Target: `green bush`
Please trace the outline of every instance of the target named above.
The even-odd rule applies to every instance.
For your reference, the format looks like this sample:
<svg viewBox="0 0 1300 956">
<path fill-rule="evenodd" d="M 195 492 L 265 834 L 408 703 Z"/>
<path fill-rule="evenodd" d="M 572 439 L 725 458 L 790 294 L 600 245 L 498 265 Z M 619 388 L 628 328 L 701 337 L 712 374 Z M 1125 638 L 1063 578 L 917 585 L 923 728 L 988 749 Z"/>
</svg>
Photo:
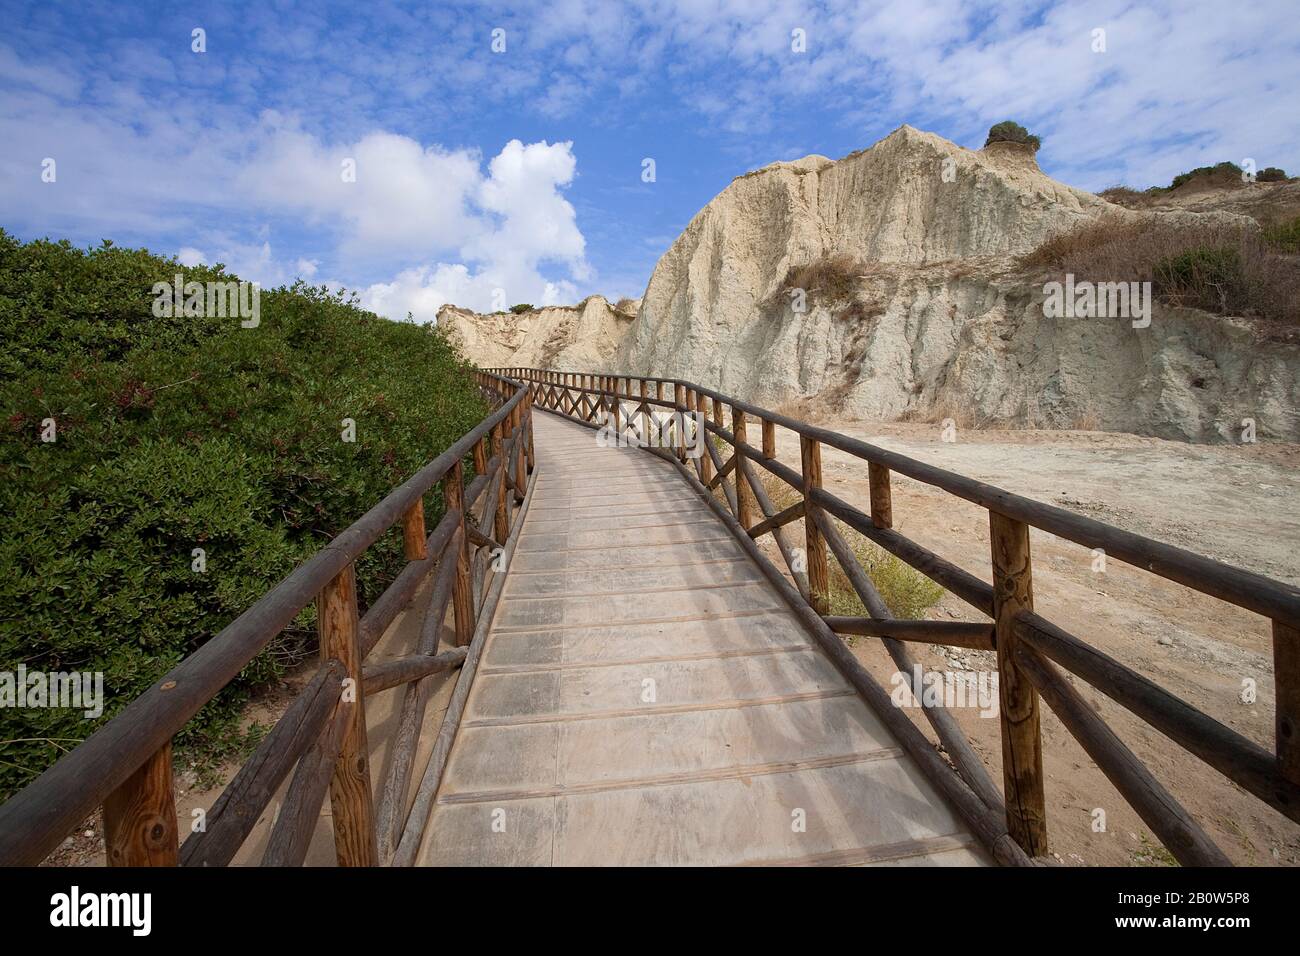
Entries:
<svg viewBox="0 0 1300 956">
<path fill-rule="evenodd" d="M 985 146 L 998 142 L 1008 142 L 1017 143 L 1029 146 L 1036 152 L 1041 148 L 1041 141 L 1039 137 L 1029 133 L 1026 128 L 1013 121 L 1007 120 L 998 123 L 991 127 L 986 138 Z"/>
<path fill-rule="evenodd" d="M 1272 224 L 1264 227 L 1262 231 L 1263 238 L 1269 247 L 1281 252 L 1295 254 L 1300 253 L 1300 215 L 1290 220 Z"/>
<path fill-rule="evenodd" d="M 262 293 L 260 326 L 245 330 L 236 319 L 156 318 L 151 285 L 182 273 L 187 281 L 232 281 L 222 268 L 186 268 L 147 252 L 104 246 L 83 252 L 64 242 L 19 242 L 0 229 L 0 399 L 0 670 L 104 671 L 106 720 L 226 625 L 295 567 L 478 421 L 486 410 L 462 360 L 436 327 L 392 322 L 357 308 L 354 297 L 300 284 Z M 28 781 L 97 726 L 76 710 L 0 708 L 0 800 Z M 310 607 L 179 736 L 179 743 L 215 747 L 238 729 L 233 719 L 248 694 L 312 651 L 314 613 Z M 400 533 L 392 531 L 358 561 L 358 586 L 363 606 L 374 600 L 403 564 Z M 40 441 L 43 420 L 56 421 L 57 441 Z M 343 418 L 355 420 L 356 442 L 342 441 Z M 424 504 L 432 522 L 443 508 L 433 492 Z M 191 570 L 196 547 L 206 551 L 206 571 Z"/>
<path fill-rule="evenodd" d="M 519 303 L 510 307 L 509 312 L 516 314 L 520 314 L 532 311 L 534 310 L 534 305 L 527 303 Z"/>
<path fill-rule="evenodd" d="M 837 522 L 844 538 L 885 604 L 894 616 L 901 619 L 921 619 L 925 610 L 940 600 L 944 592 L 942 587 L 893 555 L 880 548 L 855 531 Z M 835 560 L 830 560 L 829 579 L 829 614 L 836 616 L 870 616 L 845 572 Z"/>
<path fill-rule="evenodd" d="M 1250 290 L 1239 251 L 1234 247 L 1197 247 L 1157 262 L 1154 270 L 1153 287 L 1158 296 L 1173 303 L 1226 313 L 1238 312 L 1248 307 L 1250 299 Z"/>
<path fill-rule="evenodd" d="M 1242 169 L 1237 164 L 1225 161 L 1212 166 L 1198 167 L 1175 176 L 1171 182 L 1169 189 L 1176 189 L 1196 178 L 1203 178 L 1221 182 L 1241 181 Z"/>
<path fill-rule="evenodd" d="M 901 560 L 877 546 L 862 535 L 837 520 L 836 526 L 894 617 L 905 619 L 920 619 L 924 611 L 942 599 L 944 591 L 942 587 Z M 836 616 L 870 616 L 844 570 L 833 556 L 828 559 L 829 613 Z M 777 513 L 802 500 L 800 494 L 784 481 L 762 468 L 758 479 Z M 790 526 L 792 535 L 803 525 L 801 521 Z M 726 446 L 724 461 L 730 454 L 730 447 Z"/>
<path fill-rule="evenodd" d="M 1281 182 L 1288 181 L 1289 177 L 1283 169 L 1276 167 L 1266 167 L 1257 174 L 1256 179 L 1257 182 Z"/>
</svg>

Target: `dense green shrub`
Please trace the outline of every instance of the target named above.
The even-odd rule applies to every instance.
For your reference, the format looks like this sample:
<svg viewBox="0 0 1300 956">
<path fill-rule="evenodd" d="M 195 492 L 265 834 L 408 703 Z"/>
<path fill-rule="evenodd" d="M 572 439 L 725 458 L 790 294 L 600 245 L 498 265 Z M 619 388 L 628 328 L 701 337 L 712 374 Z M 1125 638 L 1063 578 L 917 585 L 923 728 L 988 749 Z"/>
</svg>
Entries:
<svg viewBox="0 0 1300 956">
<path fill-rule="evenodd" d="M 106 720 L 244 610 L 293 568 L 477 422 L 486 411 L 463 363 L 437 328 L 389 321 L 357 308 L 353 297 L 302 284 L 262 293 L 260 326 L 245 330 L 236 319 L 156 318 L 150 286 L 182 272 L 187 280 L 232 280 L 219 268 L 187 268 L 144 251 L 104 246 L 83 252 L 62 241 L 20 243 L 0 229 L 0 561 L 0 672 L 25 663 L 30 671 L 104 671 Z M 0 799 L 26 782 L 98 725 L 74 710 L 0 708 Z M 311 650 L 314 622 L 310 607 L 183 733 L 181 740 L 212 742 L 214 729 L 234 728 L 232 717 L 247 694 Z M 399 532 L 384 536 L 357 564 L 362 604 L 375 599 L 403 563 Z M 42 421 L 55 420 L 57 441 L 41 442 Z M 355 443 L 342 441 L 343 418 L 355 420 Z M 431 520 L 441 514 L 441 500 L 433 493 L 425 501 Z M 206 571 L 192 570 L 194 548 L 206 551 Z"/>
<path fill-rule="evenodd" d="M 1249 285 L 1238 249 L 1228 246 L 1215 247 L 1197 247 L 1159 261 L 1154 268 L 1153 287 L 1156 294 L 1166 301 L 1226 314 L 1239 313 L 1250 306 Z"/>
<path fill-rule="evenodd" d="M 1287 174 L 1283 169 L 1276 167 L 1267 167 L 1257 173 L 1256 182 L 1282 182 L 1290 180 Z"/>
<path fill-rule="evenodd" d="M 534 307 L 531 303 L 519 303 L 510 307 L 509 312 L 516 314 L 521 314 L 535 310 Z"/>
<path fill-rule="evenodd" d="M 1030 146 L 1035 152 L 1041 148 L 1041 141 L 1038 136 L 1030 134 L 1027 129 L 1014 121 L 1007 120 L 998 123 L 991 127 L 986 138 L 985 147 L 997 142 L 1010 142 Z"/>
<path fill-rule="evenodd" d="M 1296 217 L 1289 220 L 1275 223 L 1265 226 L 1262 231 L 1263 240 L 1272 248 L 1280 252 L 1295 254 L 1300 253 L 1300 217 Z"/>
</svg>

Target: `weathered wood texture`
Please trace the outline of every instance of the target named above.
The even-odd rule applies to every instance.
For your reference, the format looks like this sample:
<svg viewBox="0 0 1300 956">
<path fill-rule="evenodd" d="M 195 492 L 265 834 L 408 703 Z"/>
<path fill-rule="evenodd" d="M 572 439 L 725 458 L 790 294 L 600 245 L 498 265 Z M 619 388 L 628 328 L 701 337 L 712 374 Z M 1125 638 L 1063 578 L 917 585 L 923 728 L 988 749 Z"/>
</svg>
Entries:
<svg viewBox="0 0 1300 956">
<path fill-rule="evenodd" d="M 167 743 L 152 755 L 104 801 L 104 821 L 108 866 L 175 866 L 178 860 L 178 826 L 174 798 L 171 744 Z"/>
<path fill-rule="evenodd" d="M 1002 740 L 1004 790 L 1009 832 L 1030 857 L 1045 855 L 1047 851 L 1046 818 L 1038 698 L 1034 685 L 1021 672 L 1015 657 L 1017 638 L 1014 625 L 1018 613 L 1033 610 L 1031 565 L 1028 525 L 990 511 L 990 529 L 994 592 L 994 611 L 999 677 L 1000 717 Z"/>
<path fill-rule="evenodd" d="M 593 431 L 538 414 L 537 480 L 509 575 L 492 619 L 416 861 L 425 864 L 549 864 L 906 862 L 987 863 L 990 858 L 891 733 L 809 637 L 779 593 L 675 469 L 634 449 L 597 448 Z"/>
<path fill-rule="evenodd" d="M 350 564 L 322 591 L 317 603 L 320 650 L 323 660 L 338 659 L 346 673 L 342 704 L 351 714 L 330 785 L 330 794 L 337 860 L 340 866 L 370 866 L 378 863 L 373 800 L 370 777 L 369 752 L 364 712 L 361 657 L 358 641 L 357 599 L 354 570 Z"/>
</svg>

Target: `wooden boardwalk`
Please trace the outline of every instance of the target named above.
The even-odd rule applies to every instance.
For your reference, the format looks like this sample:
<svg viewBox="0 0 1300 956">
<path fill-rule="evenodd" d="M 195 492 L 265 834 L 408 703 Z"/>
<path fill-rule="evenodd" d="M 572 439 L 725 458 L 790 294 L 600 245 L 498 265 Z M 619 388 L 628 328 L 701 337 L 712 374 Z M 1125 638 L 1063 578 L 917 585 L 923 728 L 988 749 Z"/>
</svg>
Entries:
<svg viewBox="0 0 1300 956">
<path fill-rule="evenodd" d="M 1072 681 L 1087 683 L 1282 816 L 1300 821 L 1300 589 L 799 421 L 688 381 L 512 367 L 472 373 L 490 410 L 477 424 L 401 484 L 43 774 L 0 805 L 0 865 L 38 865 L 93 813 L 103 811 L 106 860 L 121 866 L 337 863 L 342 866 L 664 864 L 1033 865 L 1049 857 L 1040 698 L 1181 866 L 1229 866 L 1229 857 L 1104 721 Z M 1062 628 L 1034 606 L 1030 530 L 1036 528 L 1263 617 L 1273 633 L 1273 747 L 1250 740 Z M 300 613 L 315 604 L 321 662 L 297 696 L 208 810 L 205 828 L 191 833 L 172 778 L 172 739 Z M 879 639 L 901 673 L 914 670 L 906 643 L 953 645 L 996 653 L 1002 754 L 1001 788 L 944 706 L 902 712 L 841 639 L 855 634 Z M 891 488 L 895 473 L 988 511 L 992 582 L 983 580 L 895 530 Z M 936 582 L 975 611 L 975 621 L 894 620 L 840 525 Z M 406 565 L 363 610 L 354 565 L 386 532 L 400 527 Z M 857 458 L 869 479 L 870 514 L 822 484 L 822 445 Z M 625 435 L 664 430 L 672 449 L 601 449 L 592 428 L 609 418 Z M 831 567 L 839 568 L 868 614 L 830 616 Z M 777 458 L 777 429 L 799 436 L 800 468 Z M 774 505 L 760 472 L 794 490 L 794 504 Z M 444 506 L 432 531 L 425 523 L 424 499 L 440 489 Z M 790 578 L 758 546 L 770 534 Z M 703 443 L 707 458 L 686 458 L 687 441 Z M 919 726 L 922 719 L 941 743 L 946 760 Z"/>
<path fill-rule="evenodd" d="M 773 864 L 807 863 L 897 865 L 986 863 L 986 853 L 868 707 L 850 687 L 723 525 L 672 466 L 635 449 L 597 449 L 594 431 L 539 413 L 535 418 L 537 473 L 533 496 L 417 861 L 424 865 Z"/>
</svg>

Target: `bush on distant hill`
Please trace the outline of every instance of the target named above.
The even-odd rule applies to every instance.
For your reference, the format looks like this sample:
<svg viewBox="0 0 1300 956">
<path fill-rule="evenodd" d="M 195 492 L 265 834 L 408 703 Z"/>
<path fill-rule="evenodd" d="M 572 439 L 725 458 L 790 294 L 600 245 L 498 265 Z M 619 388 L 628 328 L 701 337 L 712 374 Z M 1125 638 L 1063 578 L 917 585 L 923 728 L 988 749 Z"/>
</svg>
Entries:
<svg viewBox="0 0 1300 956">
<path fill-rule="evenodd" d="M 534 310 L 534 305 L 527 303 L 520 303 L 510 307 L 509 312 L 516 314 L 520 314 L 532 311 Z"/>
<path fill-rule="evenodd" d="M 1209 184 L 1230 184 L 1243 182 L 1241 167 L 1234 163 L 1225 161 L 1212 166 L 1198 167 L 1175 176 L 1168 188 L 1173 191 L 1197 178 Z"/>
<path fill-rule="evenodd" d="M 1240 249 L 1233 246 L 1199 246 L 1164 258 L 1156 263 L 1153 272 L 1153 292 L 1162 299 L 1176 305 L 1188 305 L 1226 314 L 1238 314 L 1249 309 L 1251 301 L 1249 281 L 1244 268 Z"/>
<path fill-rule="evenodd" d="M 1257 182 L 1279 182 L 1288 181 L 1289 177 L 1283 169 L 1276 167 L 1266 167 L 1257 174 L 1256 179 Z"/>
<path fill-rule="evenodd" d="M 66 242 L 19 242 L 0 229 L 0 400 L 0 670 L 105 672 L 105 721 L 243 611 L 301 562 L 479 420 L 486 410 L 463 362 L 436 327 L 388 321 L 356 307 L 355 298 L 302 284 L 261 293 L 260 326 L 242 329 L 238 319 L 155 317 L 151 285 L 182 273 L 187 281 L 232 281 L 219 266 L 187 268 L 144 251 L 104 246 L 83 252 Z M 0 800 L 29 780 L 98 725 L 72 710 L 0 708 Z M 248 693 L 312 650 L 315 613 L 309 608 L 186 728 L 178 743 L 219 744 Z M 403 564 L 400 530 L 383 537 L 357 564 L 362 606 L 375 599 Z M 342 441 L 343 418 L 355 420 L 355 443 Z M 56 441 L 40 441 L 44 420 L 55 420 Z M 206 551 L 206 571 L 192 570 L 194 548 Z M 438 494 L 425 499 L 432 520 L 442 512 Z"/>
<path fill-rule="evenodd" d="M 1150 204 L 1152 197 L 1148 194 L 1123 185 L 1115 185 L 1103 190 L 1097 194 L 1101 198 L 1112 203 L 1130 208 L 1140 208 Z"/>
<path fill-rule="evenodd" d="M 998 123 L 991 127 L 988 133 L 985 146 L 998 142 L 1009 142 L 1030 146 L 1035 152 L 1041 148 L 1041 141 L 1039 137 L 1029 133 L 1026 128 L 1013 121 L 1007 120 Z"/>
</svg>

